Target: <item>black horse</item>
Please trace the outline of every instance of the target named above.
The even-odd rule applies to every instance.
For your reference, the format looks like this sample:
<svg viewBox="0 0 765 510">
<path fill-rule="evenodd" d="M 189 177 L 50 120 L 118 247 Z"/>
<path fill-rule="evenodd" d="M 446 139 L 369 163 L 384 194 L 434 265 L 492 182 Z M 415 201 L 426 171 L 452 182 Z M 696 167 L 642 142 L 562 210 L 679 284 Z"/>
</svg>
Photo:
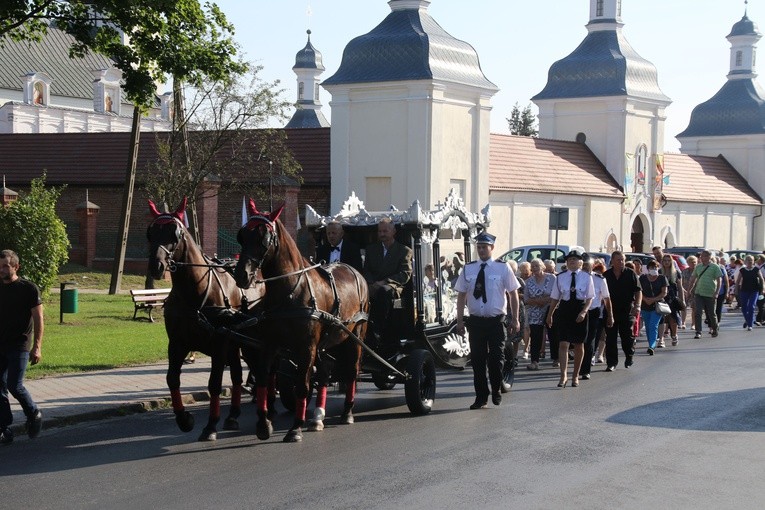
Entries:
<svg viewBox="0 0 765 510">
<path fill-rule="evenodd" d="M 239 289 L 230 273 L 224 268 L 205 257 L 184 226 L 186 198 L 173 213 L 160 213 L 153 202 L 149 201 L 150 210 L 154 218 L 147 230 L 149 245 L 149 266 L 151 274 L 155 279 L 163 278 L 166 269 L 171 271 L 172 288 L 164 307 L 165 325 L 168 337 L 168 365 L 167 380 L 178 425 L 183 432 L 192 431 L 194 424 L 193 416 L 185 409 L 180 390 L 180 378 L 183 361 L 190 351 L 199 351 L 211 356 L 212 364 L 208 385 L 210 396 L 209 419 L 199 438 L 200 442 L 218 439 L 216 427 L 220 417 L 220 397 L 225 366 L 229 364 L 232 383 L 232 397 L 229 415 L 224 423 L 224 429 L 238 430 L 243 379 L 239 347 L 215 332 L 222 326 L 229 326 L 244 315 L 236 312 L 257 308 L 260 304 L 264 288 L 261 284 L 246 291 Z M 248 349 L 241 349 L 249 363 L 255 353 Z"/>
<path fill-rule="evenodd" d="M 238 240 L 242 247 L 241 254 L 234 273 L 237 285 L 247 289 L 255 280 L 257 270 L 261 271 L 266 287 L 259 333 L 265 344 L 257 379 L 258 421 L 256 434 L 261 439 L 267 439 L 272 432 L 265 405 L 265 369 L 278 351 L 288 357 L 298 366 L 295 387 L 296 406 L 294 423 L 283 441 L 293 442 L 302 440 L 302 428 L 305 424 L 306 400 L 309 390 L 311 371 L 319 351 L 333 348 L 336 358 L 335 367 L 346 388 L 345 402 L 341 422 L 353 423 L 352 411 L 361 354 L 361 344 L 350 338 L 349 331 L 358 339 L 364 339 L 369 304 L 368 289 L 365 280 L 355 269 L 345 264 L 334 264 L 322 267 L 312 265 L 300 254 L 295 242 L 278 219 L 283 207 L 274 212 L 266 213 L 257 211 L 254 201 L 249 200 L 249 220 L 239 231 Z"/>
</svg>

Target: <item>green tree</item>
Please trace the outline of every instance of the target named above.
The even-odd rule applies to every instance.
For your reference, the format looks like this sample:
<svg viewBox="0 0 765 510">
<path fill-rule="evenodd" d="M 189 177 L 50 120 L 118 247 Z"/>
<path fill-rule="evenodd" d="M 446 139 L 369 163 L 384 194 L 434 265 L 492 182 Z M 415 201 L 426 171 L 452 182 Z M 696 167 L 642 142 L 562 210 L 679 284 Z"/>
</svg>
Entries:
<svg viewBox="0 0 765 510">
<path fill-rule="evenodd" d="M 532 112 L 530 103 L 522 111 L 516 102 L 511 112 L 511 117 L 506 119 L 508 123 L 511 134 L 532 137 L 536 137 L 538 133 L 536 126 L 536 117 Z"/>
<path fill-rule="evenodd" d="M 55 206 L 64 188 L 45 188 L 45 175 L 32 181 L 29 193 L 23 194 L 14 202 L 4 207 L 0 206 L 0 237 L 4 244 L 0 249 L 12 249 L 20 256 L 20 275 L 37 284 L 45 296 L 49 293 L 51 287 L 55 284 L 60 266 L 68 261 L 68 250 L 70 246 L 64 222 L 56 215 Z"/>
<path fill-rule="evenodd" d="M 166 81 L 171 77 L 198 84 L 204 78 L 221 79 L 236 71 L 243 72 L 242 63 L 233 58 L 238 48 L 232 38 L 233 28 L 216 4 L 193 0 L 4 0 L 0 5 L 0 45 L 4 39 L 38 41 L 45 35 L 51 23 L 74 37 L 75 41 L 70 48 L 70 56 L 75 57 L 94 51 L 110 57 L 123 74 L 124 90 L 128 99 L 139 106 L 148 106 L 155 99 L 155 83 Z M 129 43 L 125 44 L 122 34 L 128 35 Z"/>
</svg>

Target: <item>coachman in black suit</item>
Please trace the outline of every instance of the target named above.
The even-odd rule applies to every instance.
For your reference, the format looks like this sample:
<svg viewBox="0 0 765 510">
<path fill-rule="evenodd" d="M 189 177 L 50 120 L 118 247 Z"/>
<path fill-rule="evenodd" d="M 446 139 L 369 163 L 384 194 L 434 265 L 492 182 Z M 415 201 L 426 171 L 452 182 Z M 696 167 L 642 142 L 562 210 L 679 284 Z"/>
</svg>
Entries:
<svg viewBox="0 0 765 510">
<path fill-rule="evenodd" d="M 362 260 L 359 246 L 351 241 L 344 239 L 344 231 L 341 225 L 336 222 L 332 222 L 327 225 L 326 230 L 327 243 L 318 246 L 316 250 L 316 256 L 318 261 L 324 261 L 325 263 L 338 262 L 344 262 L 360 272 L 362 271 Z"/>
<path fill-rule="evenodd" d="M 402 290 L 412 277 L 412 249 L 395 241 L 395 227 L 390 220 L 382 220 L 378 225 L 378 243 L 367 246 L 363 274 L 369 286 L 371 304 L 370 319 L 373 333 L 379 338 L 389 315 L 392 301 L 401 294 Z"/>
</svg>

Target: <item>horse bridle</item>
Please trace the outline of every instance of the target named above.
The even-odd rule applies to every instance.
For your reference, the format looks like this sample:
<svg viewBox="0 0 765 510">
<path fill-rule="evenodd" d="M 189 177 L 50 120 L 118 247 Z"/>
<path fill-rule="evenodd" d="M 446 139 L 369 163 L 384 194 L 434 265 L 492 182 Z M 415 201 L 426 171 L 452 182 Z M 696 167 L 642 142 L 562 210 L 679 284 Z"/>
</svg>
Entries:
<svg viewBox="0 0 765 510">
<path fill-rule="evenodd" d="M 267 217 L 263 215 L 256 214 L 249 217 L 247 222 L 240 230 L 237 235 L 237 241 L 244 249 L 244 238 L 242 234 L 244 229 L 252 231 L 259 225 L 264 225 L 269 232 L 269 236 L 262 236 L 261 244 L 264 249 L 264 256 L 259 258 L 255 264 L 255 259 L 247 253 L 239 254 L 245 256 L 248 261 L 255 265 L 255 270 L 250 274 L 250 281 L 254 275 L 262 266 L 265 260 L 265 255 L 269 249 L 273 248 L 275 253 L 279 247 L 278 236 L 276 233 L 276 224 Z"/>
<path fill-rule="evenodd" d="M 149 238 L 149 234 L 152 228 L 156 225 L 163 225 L 167 224 L 171 221 L 176 225 L 175 234 L 176 241 L 171 250 L 161 244 L 157 245 L 167 254 L 167 259 L 168 271 L 173 272 L 177 271 L 177 264 L 174 259 L 174 255 L 181 243 L 185 238 L 185 231 L 182 224 L 179 219 L 172 215 L 166 214 L 168 215 L 161 215 L 154 219 L 147 229 L 147 238 Z"/>
</svg>

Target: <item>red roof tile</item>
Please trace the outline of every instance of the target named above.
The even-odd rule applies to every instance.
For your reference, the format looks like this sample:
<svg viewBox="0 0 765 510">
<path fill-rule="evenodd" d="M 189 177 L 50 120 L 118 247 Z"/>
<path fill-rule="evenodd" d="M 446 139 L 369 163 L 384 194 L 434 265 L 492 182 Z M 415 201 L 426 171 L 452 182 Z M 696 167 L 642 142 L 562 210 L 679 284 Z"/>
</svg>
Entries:
<svg viewBox="0 0 765 510">
<path fill-rule="evenodd" d="M 724 157 L 695 156 L 682 154 L 668 154 L 664 156 L 665 175 L 669 177 L 669 184 L 664 186 L 663 193 L 667 200 L 673 202 L 690 202 L 756 205 L 762 205 L 762 200 L 746 181 L 730 164 Z"/>
<path fill-rule="evenodd" d="M 489 183 L 490 191 L 525 191 L 530 192 L 597 196 L 619 198 L 623 196 L 622 189 L 592 152 L 583 144 L 572 142 L 491 133 L 489 155 Z"/>
<path fill-rule="evenodd" d="M 47 183 L 53 185 L 68 184 L 78 186 L 108 186 L 121 185 L 124 181 L 130 141 L 130 133 L 111 133 L 16 134 L 0 134 L 0 174 L 4 174 L 9 188 L 27 186 L 31 179 L 41 176 L 44 171 L 47 175 Z M 302 168 L 301 176 L 306 185 L 330 185 L 330 144 L 329 128 L 283 130 L 287 137 L 286 143 Z M 138 165 L 139 175 L 156 159 L 157 137 L 165 137 L 167 133 L 143 132 L 140 139 Z M 257 154 L 258 148 L 252 147 L 253 154 Z"/>
</svg>

